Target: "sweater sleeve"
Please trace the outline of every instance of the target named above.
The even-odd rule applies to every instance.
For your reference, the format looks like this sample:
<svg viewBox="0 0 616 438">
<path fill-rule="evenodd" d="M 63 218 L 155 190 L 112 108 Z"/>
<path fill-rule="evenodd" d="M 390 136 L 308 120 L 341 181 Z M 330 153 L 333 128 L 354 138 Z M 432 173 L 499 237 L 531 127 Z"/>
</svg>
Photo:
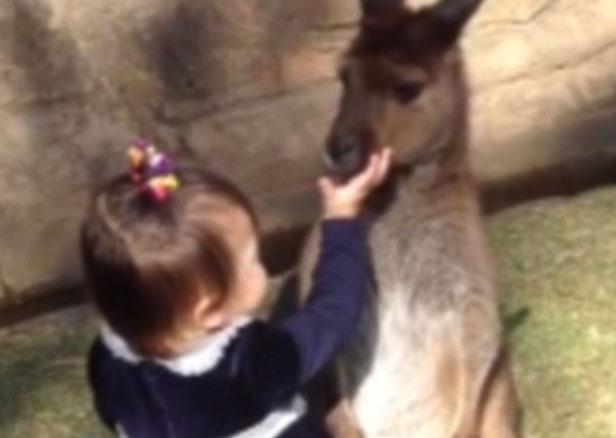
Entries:
<svg viewBox="0 0 616 438">
<path fill-rule="evenodd" d="M 111 413 L 111 407 L 107 402 L 107 393 L 113 389 L 106 380 L 104 370 L 106 360 L 103 345 L 98 337 L 90 348 L 87 360 L 87 379 L 92 391 L 93 400 L 92 400 L 96 413 L 105 426 L 110 430 L 114 430 L 115 422 Z"/>
<path fill-rule="evenodd" d="M 368 259 L 362 227 L 357 220 L 333 220 L 322 223 L 322 237 L 319 257 L 313 276 L 313 285 L 307 302 L 300 311 L 282 321 L 277 327 L 262 330 L 260 334 L 254 336 L 247 346 L 248 356 L 242 365 L 251 392 L 257 401 L 265 407 L 272 407 L 289 399 L 334 356 L 339 349 L 354 333 L 361 317 L 370 280 Z"/>
</svg>

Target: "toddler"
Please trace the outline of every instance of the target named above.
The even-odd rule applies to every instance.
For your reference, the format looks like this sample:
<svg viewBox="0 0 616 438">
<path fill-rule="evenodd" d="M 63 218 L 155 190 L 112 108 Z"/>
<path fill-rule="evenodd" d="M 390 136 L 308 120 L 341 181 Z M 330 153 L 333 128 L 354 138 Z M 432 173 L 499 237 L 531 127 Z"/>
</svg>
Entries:
<svg viewBox="0 0 616 438">
<path fill-rule="evenodd" d="M 327 438 L 322 419 L 311 417 L 301 393 L 303 385 L 329 361 L 354 332 L 360 316 L 369 281 L 369 267 L 362 230 L 356 219 L 363 199 L 383 180 L 390 163 L 389 150 L 374 155 L 362 173 L 342 185 L 324 177 L 319 182 L 323 202 L 322 243 L 309 299 L 300 311 L 273 325 L 252 318 L 266 296 L 266 274 L 258 253 L 257 218 L 248 200 L 231 182 L 202 169 L 176 166 L 152 145 L 140 140 L 129 148 L 131 171 L 110 181 L 94 195 L 82 228 L 81 252 L 96 307 L 102 317 L 101 330 L 89 353 L 88 374 L 97 413 L 105 424 L 122 438 Z"/>
</svg>

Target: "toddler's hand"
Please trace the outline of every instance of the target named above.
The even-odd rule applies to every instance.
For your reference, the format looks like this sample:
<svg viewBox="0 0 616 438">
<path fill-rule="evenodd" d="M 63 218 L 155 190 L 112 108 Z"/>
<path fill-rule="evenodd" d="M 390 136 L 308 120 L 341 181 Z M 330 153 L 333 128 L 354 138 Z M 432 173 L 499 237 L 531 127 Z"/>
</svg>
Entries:
<svg viewBox="0 0 616 438">
<path fill-rule="evenodd" d="M 382 183 L 389 170 L 391 161 L 391 149 L 387 148 L 372 155 L 368 164 L 362 172 L 346 182 L 341 184 L 336 183 L 326 176 L 319 179 L 319 185 L 323 201 L 324 215 L 325 219 L 346 218 L 351 218 L 357 216 L 364 200 L 371 192 Z"/>
</svg>

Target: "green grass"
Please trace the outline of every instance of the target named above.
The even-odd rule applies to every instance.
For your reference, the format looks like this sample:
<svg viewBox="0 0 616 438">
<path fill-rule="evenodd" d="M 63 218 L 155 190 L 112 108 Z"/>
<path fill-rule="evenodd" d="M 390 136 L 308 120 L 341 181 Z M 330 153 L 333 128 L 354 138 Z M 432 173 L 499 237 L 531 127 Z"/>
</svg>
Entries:
<svg viewBox="0 0 616 438">
<path fill-rule="evenodd" d="M 95 438 L 108 436 L 101 427 L 93 414 L 89 395 L 85 380 L 85 364 L 84 357 L 93 332 L 92 321 L 82 312 L 71 311 L 18 326 L 0 332 L 0 438 Z"/>
<path fill-rule="evenodd" d="M 616 309 L 616 190 L 600 190 L 566 202 L 549 201 L 516 208 L 493 217 L 490 222 L 490 229 L 501 272 L 502 288 L 507 295 L 505 310 L 507 315 L 523 315 L 509 334 L 513 350 L 515 373 L 524 410 L 525 429 L 527 438 L 615 438 L 616 432 Z"/>
</svg>

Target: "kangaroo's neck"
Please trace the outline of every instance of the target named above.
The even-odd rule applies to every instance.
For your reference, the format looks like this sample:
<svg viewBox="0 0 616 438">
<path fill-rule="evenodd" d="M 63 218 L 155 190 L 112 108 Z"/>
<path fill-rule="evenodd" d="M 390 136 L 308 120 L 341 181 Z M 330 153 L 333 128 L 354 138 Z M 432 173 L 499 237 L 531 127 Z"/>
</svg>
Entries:
<svg viewBox="0 0 616 438">
<path fill-rule="evenodd" d="M 431 157 L 414 163 L 395 166 L 388 179 L 377 192 L 372 195 L 367 204 L 367 209 L 372 213 L 378 215 L 390 210 L 398 204 L 403 203 L 408 204 L 409 201 L 428 203 L 441 197 L 448 192 L 473 185 L 467 160 L 465 144 L 452 144 L 450 148 L 444 149 Z M 461 142 L 460 138 L 451 141 Z M 412 204 L 407 207 L 413 208 Z"/>
</svg>

